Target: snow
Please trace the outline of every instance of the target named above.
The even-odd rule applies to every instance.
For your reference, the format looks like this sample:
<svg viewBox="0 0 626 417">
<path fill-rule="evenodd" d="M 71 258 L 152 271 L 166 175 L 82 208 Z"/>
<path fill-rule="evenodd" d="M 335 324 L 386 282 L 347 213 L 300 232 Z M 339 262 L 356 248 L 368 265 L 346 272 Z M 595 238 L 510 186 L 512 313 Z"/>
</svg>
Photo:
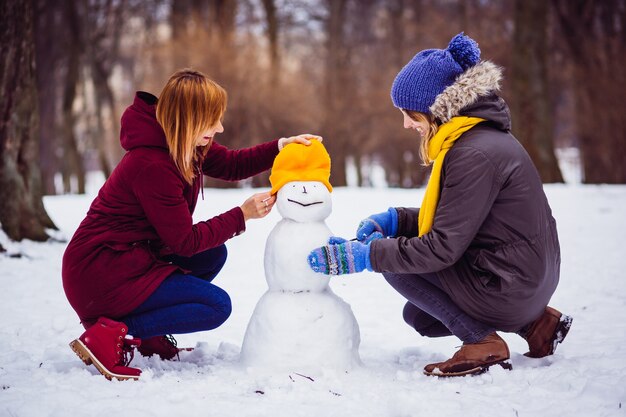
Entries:
<svg viewBox="0 0 626 417">
<path fill-rule="evenodd" d="M 229 241 L 229 260 L 215 283 L 228 291 L 233 301 L 233 315 L 222 327 L 210 332 L 178 336 L 179 346 L 196 346 L 196 351 L 182 354 L 180 362 L 163 362 L 156 358 L 136 357 L 132 364 L 144 370 L 138 382 L 108 382 L 92 367 L 86 367 L 67 345 L 83 330 L 64 296 L 60 278 L 61 260 L 66 243 L 9 242 L 0 233 L 0 241 L 11 254 L 24 253 L 23 258 L 0 257 L 0 416 L 109 416 L 114 413 L 137 416 L 201 415 L 206 416 L 485 416 L 624 416 L 626 412 L 626 304 L 624 233 L 626 229 L 626 186 L 547 185 L 546 190 L 558 223 L 562 252 L 561 282 L 550 304 L 574 317 L 573 328 L 554 356 L 541 359 L 524 358 L 525 343 L 515 334 L 501 333 L 511 348 L 513 371 L 495 367 L 481 376 L 443 379 L 422 375 L 424 364 L 448 358 L 460 343 L 456 338 L 428 339 L 415 334 L 401 319 L 403 300 L 377 273 L 367 273 L 331 278 L 332 290 L 351 305 L 361 330 L 360 356 L 364 365 L 347 373 L 328 370 L 312 377 L 298 370 L 260 373 L 239 364 L 239 353 L 246 327 L 257 301 L 267 289 L 263 266 L 265 239 L 280 217 L 276 210 L 264 219 L 249 222 L 246 233 Z M 388 206 L 418 206 L 423 190 L 336 188 L 333 193 L 333 212 L 326 222 L 334 233 L 351 238 L 360 219 L 370 214 L 386 210 Z M 86 196 L 61 196 L 45 198 L 46 209 L 66 237 L 70 237 L 82 219 L 94 195 Z M 217 190 L 207 189 L 195 217 L 202 220 L 240 204 L 257 189 Z"/>
</svg>

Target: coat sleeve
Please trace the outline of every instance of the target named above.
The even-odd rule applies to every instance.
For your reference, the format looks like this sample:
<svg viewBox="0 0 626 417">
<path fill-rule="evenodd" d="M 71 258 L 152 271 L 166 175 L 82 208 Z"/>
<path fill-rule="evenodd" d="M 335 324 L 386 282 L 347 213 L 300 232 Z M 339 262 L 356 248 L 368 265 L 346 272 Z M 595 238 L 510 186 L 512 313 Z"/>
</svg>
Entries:
<svg viewBox="0 0 626 417">
<path fill-rule="evenodd" d="M 202 165 L 203 173 L 211 177 L 231 181 L 236 181 L 250 177 L 270 169 L 278 152 L 278 139 L 248 148 L 236 150 L 231 150 L 220 144 L 214 141 L 206 156 Z"/>
<path fill-rule="evenodd" d="M 444 163 L 443 184 L 432 230 L 421 237 L 400 237 L 396 239 L 380 239 L 372 242 L 370 258 L 374 270 L 380 272 L 407 273 L 425 273 L 439 271 L 456 263 L 466 251 L 492 207 L 500 188 L 501 181 L 494 166 L 481 151 L 467 147 L 457 150 L 453 148 L 447 155 Z"/>
<path fill-rule="evenodd" d="M 154 228 L 162 242 L 171 249 L 174 254 L 188 257 L 205 250 L 221 245 L 227 240 L 245 231 L 245 221 L 240 207 L 236 207 L 211 219 L 194 224 L 187 202 L 183 194 L 184 184 L 174 168 L 156 164 L 146 166 L 135 178 L 133 182 L 133 191 L 141 205 L 149 222 Z"/>
<path fill-rule="evenodd" d="M 395 207 L 398 214 L 398 226 L 397 237 L 413 237 L 418 236 L 418 226 L 419 208 Z"/>
</svg>

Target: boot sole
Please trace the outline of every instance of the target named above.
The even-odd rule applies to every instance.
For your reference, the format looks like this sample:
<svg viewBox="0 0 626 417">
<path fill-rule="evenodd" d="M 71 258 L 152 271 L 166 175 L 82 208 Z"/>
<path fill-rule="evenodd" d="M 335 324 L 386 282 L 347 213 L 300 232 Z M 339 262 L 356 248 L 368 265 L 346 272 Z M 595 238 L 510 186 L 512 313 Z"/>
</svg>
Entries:
<svg viewBox="0 0 626 417">
<path fill-rule="evenodd" d="M 479 375 L 484 373 L 488 371 L 491 366 L 498 365 L 505 369 L 509 371 L 513 369 L 512 364 L 506 360 L 502 360 L 504 361 L 497 362 L 487 365 L 479 366 L 465 371 L 459 372 L 454 372 L 446 373 L 440 372 L 440 373 L 424 371 L 424 374 L 428 376 L 447 377 L 454 377 L 470 375 Z"/>
<path fill-rule="evenodd" d="M 537 356 L 533 356 L 530 352 L 526 352 L 524 356 L 532 358 L 540 358 L 552 355 L 555 353 L 558 344 L 562 343 L 567 335 L 572 325 L 573 317 L 563 314 L 560 318 L 554 333 L 554 338 L 552 341 L 549 351 L 545 355 Z"/>
<path fill-rule="evenodd" d="M 129 380 L 137 380 L 140 378 L 137 376 L 131 376 L 118 374 L 111 372 L 104 367 L 91 351 L 84 345 L 80 339 L 76 339 L 69 344 L 71 348 L 84 363 L 88 366 L 93 364 L 96 368 L 106 379 L 111 380 L 115 378 L 120 381 Z"/>
</svg>

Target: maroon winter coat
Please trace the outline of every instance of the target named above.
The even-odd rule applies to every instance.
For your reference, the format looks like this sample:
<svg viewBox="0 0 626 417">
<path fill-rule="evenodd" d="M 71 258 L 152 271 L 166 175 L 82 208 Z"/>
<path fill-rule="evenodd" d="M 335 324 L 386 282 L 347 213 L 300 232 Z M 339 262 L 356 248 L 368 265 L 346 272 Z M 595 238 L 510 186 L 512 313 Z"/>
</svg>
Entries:
<svg viewBox="0 0 626 417">
<path fill-rule="evenodd" d="M 164 133 L 156 118 L 156 97 L 148 93 L 138 92 L 133 103 L 124 113 L 121 120 L 121 144 L 127 152 L 101 189 L 65 251 L 62 269 L 63 283 L 66 296 L 85 326 L 93 324 L 99 316 L 118 318 L 131 312 L 148 298 L 163 280 L 180 268 L 159 259 L 162 255 L 174 253 L 186 257 L 219 245 L 246 230 L 241 208 L 236 207 L 211 219 L 194 224 L 192 218 L 201 186 L 201 174 L 189 185 L 181 176 L 169 154 Z M 202 173 L 212 177 L 232 181 L 247 178 L 270 168 L 278 151 L 277 140 L 242 150 L 229 150 L 214 141 L 201 165 Z"/>
</svg>

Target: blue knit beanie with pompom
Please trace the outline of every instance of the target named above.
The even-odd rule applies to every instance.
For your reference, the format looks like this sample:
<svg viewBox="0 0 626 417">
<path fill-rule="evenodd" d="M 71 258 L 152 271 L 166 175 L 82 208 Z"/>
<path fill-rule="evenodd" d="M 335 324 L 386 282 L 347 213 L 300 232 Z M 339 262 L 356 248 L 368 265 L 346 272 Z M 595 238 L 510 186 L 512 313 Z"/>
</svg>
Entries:
<svg viewBox="0 0 626 417">
<path fill-rule="evenodd" d="M 391 90 L 391 97 L 395 107 L 430 114 L 429 108 L 434 102 L 436 97 L 446 89 L 449 85 L 453 84 L 458 76 L 478 63 L 480 59 L 480 50 L 477 43 L 463 32 L 453 37 L 445 50 L 435 49 L 424 50 L 415 55 L 407 65 L 399 72 L 394 81 Z"/>
</svg>

